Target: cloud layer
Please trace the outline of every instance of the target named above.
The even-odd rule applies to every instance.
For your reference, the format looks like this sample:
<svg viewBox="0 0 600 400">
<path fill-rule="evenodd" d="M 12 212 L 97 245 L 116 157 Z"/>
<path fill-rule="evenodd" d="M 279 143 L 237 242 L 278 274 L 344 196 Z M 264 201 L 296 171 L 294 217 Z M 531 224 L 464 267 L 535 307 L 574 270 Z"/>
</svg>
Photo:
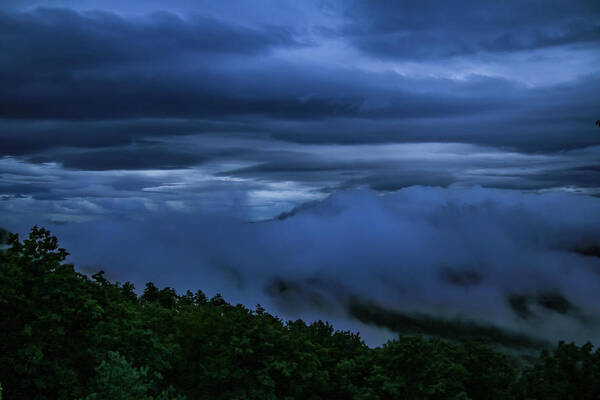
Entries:
<svg viewBox="0 0 600 400">
<path fill-rule="evenodd" d="M 351 21 L 344 30 L 352 38 L 355 45 L 362 50 L 381 58 L 411 59 L 445 58 L 482 52 L 495 53 L 505 53 L 564 45 L 598 45 L 600 29 L 597 22 L 600 11 L 598 4 L 592 1 L 580 1 L 576 3 L 532 1 L 525 2 L 509 1 L 500 3 L 492 1 L 477 2 L 461 1 L 456 2 L 422 1 L 415 4 L 386 1 L 376 2 L 354 1 L 347 11 Z"/>
<path fill-rule="evenodd" d="M 460 144 L 488 147 L 510 159 L 512 152 L 552 156 L 560 166 L 563 151 L 591 152 L 597 160 L 600 136 L 593 122 L 600 104 L 597 7 L 593 1 L 547 5 L 533 3 L 465 3 L 423 2 L 413 6 L 391 2 L 305 2 L 301 4 L 240 1 L 235 9 L 206 2 L 173 1 L 167 4 L 143 0 L 126 5 L 114 2 L 73 1 L 6 2 L 0 9 L 0 141 L 0 157 L 41 165 L 55 165 L 84 182 L 87 171 L 198 169 L 234 179 L 250 176 L 256 182 L 313 182 L 325 174 L 328 182 L 316 190 L 369 184 L 375 188 L 396 188 L 411 184 L 449 184 L 464 179 L 447 173 L 422 174 L 408 183 L 401 175 L 415 176 L 411 170 L 399 173 L 396 164 L 383 161 L 373 172 L 373 162 L 350 168 L 370 144 L 375 152 L 389 144 Z M 592 161 L 558 171 L 544 184 L 532 185 L 520 176 L 511 180 L 512 187 L 552 188 L 570 186 L 587 191 L 594 179 L 599 163 Z M 25 195 L 39 189 L 16 190 L 26 183 L 4 173 L 0 178 L 5 200 Z M 312 146 L 328 146 L 332 153 L 347 145 L 346 159 L 328 163 L 312 155 Z M 340 176 L 330 179 L 334 169 Z M 495 187 L 493 182 L 476 182 Z"/>
<path fill-rule="evenodd" d="M 353 299 L 404 315 L 420 315 L 447 321 L 460 320 L 495 326 L 541 339 L 597 339 L 599 319 L 600 257 L 583 254 L 582 249 L 592 249 L 600 243 L 600 202 L 597 198 L 564 193 L 528 194 L 510 190 L 412 187 L 382 195 L 370 190 L 354 190 L 334 195 L 323 201 L 309 204 L 281 218 L 264 222 L 248 223 L 229 217 L 176 212 L 148 217 L 142 221 L 118 220 L 65 225 L 53 227 L 73 254 L 72 260 L 85 270 L 105 269 L 113 279 L 135 281 L 139 287 L 147 279 L 182 290 L 202 288 L 210 294 L 221 292 L 230 299 L 251 305 L 258 303 L 267 304 L 283 317 L 330 318 L 357 330 L 365 327 L 352 318 L 350 306 Z M 371 343 L 383 340 L 381 336 L 369 336 Z"/>
</svg>

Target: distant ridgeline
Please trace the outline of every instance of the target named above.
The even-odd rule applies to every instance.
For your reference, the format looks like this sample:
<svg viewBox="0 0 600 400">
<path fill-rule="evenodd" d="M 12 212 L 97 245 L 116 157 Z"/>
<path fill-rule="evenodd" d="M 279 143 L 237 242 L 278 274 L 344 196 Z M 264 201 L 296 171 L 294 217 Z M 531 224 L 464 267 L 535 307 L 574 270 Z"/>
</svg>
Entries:
<svg viewBox="0 0 600 400">
<path fill-rule="evenodd" d="M 477 338 L 499 335 L 500 342 L 537 347 L 522 337 L 506 337 L 488 328 L 445 326 L 425 318 L 412 319 L 360 302 L 351 305 L 354 317 L 388 326 L 395 324 L 411 325 L 426 331 L 450 331 L 451 341 L 433 336 L 402 336 L 377 348 L 368 348 L 357 333 L 336 331 L 326 322 L 306 324 L 300 320 L 285 323 L 258 306 L 255 310 L 229 304 L 219 295 L 208 300 L 201 291 L 179 295 L 171 288 L 160 289 L 148 282 L 142 296 L 136 296 L 133 285 L 108 282 L 101 271 L 90 278 L 74 271 L 73 265 L 63 263 L 67 253 L 47 230 L 34 227 L 26 240 L 20 241 L 17 235 L 0 233 L 8 245 L 0 254 L 0 395 L 7 399 L 112 399 L 162 399 L 545 399 L 600 399 L 600 352 L 590 344 L 580 346 L 562 343 L 528 362 L 479 342 Z M 515 299 L 517 305 L 529 299 Z"/>
</svg>

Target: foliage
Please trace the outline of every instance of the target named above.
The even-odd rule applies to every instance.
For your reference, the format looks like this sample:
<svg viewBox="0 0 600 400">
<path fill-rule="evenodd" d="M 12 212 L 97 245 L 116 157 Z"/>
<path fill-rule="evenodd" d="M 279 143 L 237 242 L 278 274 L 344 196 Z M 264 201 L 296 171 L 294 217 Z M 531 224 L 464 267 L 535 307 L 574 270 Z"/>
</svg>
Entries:
<svg viewBox="0 0 600 400">
<path fill-rule="evenodd" d="M 161 393 L 156 397 L 149 395 L 154 385 L 154 381 L 150 375 L 148 367 L 135 368 L 122 356 L 117 352 L 109 351 L 105 360 L 95 369 L 96 373 L 92 381 L 91 386 L 93 392 L 84 399 L 87 400 L 185 400 L 184 396 L 175 396 L 171 387 Z M 162 377 L 159 373 L 155 373 L 154 379 L 161 381 Z"/>
<path fill-rule="evenodd" d="M 8 234 L 8 248 L 0 251 L 0 377 L 5 397 L 12 399 L 158 400 L 177 399 L 557 399 L 594 399 L 600 397 L 600 354 L 589 345 L 560 344 L 553 353 L 544 352 L 533 365 L 518 370 L 511 358 L 481 343 L 404 335 L 376 349 L 368 348 L 357 333 L 335 330 L 330 324 L 320 321 L 308 324 L 300 320 L 285 323 L 259 306 L 254 310 L 228 303 L 219 294 L 209 300 L 201 291 L 179 295 L 171 288 L 159 288 L 148 282 L 141 296 L 136 296 L 133 285 L 108 282 L 102 271 L 90 277 L 76 272 L 72 265 L 63 263 L 67 253 L 47 230 L 34 227 L 26 240 L 20 241 L 17 235 Z"/>
<path fill-rule="evenodd" d="M 593 346 L 589 343 L 579 347 L 572 343 L 568 344 L 560 342 L 557 348 L 551 353 L 544 351 L 535 364 L 525 369 L 520 384 L 520 390 L 523 398 L 540 398 L 552 400 L 565 399 L 598 399 L 600 395 L 600 349 L 593 350 Z"/>
</svg>

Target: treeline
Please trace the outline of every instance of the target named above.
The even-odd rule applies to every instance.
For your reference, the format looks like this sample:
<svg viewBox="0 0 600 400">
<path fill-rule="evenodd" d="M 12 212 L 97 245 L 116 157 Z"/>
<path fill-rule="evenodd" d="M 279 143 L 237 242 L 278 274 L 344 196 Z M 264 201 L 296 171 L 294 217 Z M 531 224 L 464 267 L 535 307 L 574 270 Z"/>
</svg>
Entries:
<svg viewBox="0 0 600 400">
<path fill-rule="evenodd" d="M 600 399 L 600 352 L 588 344 L 581 347 L 561 342 L 553 352 L 543 352 L 535 363 L 522 367 L 508 356 L 482 344 L 449 342 L 433 338 L 401 337 L 377 348 L 368 348 L 357 334 L 335 330 L 326 322 L 307 324 L 300 320 L 285 323 L 258 306 L 255 310 L 229 304 L 219 295 L 209 299 L 200 291 L 179 295 L 171 288 L 160 289 L 148 282 L 142 296 L 137 296 L 132 285 L 108 282 L 101 272 L 91 277 L 75 272 L 73 265 L 63 263 L 68 252 L 58 247 L 57 239 L 44 229 L 33 228 L 28 239 L 21 241 L 17 235 L 8 235 L 8 247 L 0 251 L 0 393 L 6 399 L 164 400 L 181 399 L 549 399 Z"/>
</svg>

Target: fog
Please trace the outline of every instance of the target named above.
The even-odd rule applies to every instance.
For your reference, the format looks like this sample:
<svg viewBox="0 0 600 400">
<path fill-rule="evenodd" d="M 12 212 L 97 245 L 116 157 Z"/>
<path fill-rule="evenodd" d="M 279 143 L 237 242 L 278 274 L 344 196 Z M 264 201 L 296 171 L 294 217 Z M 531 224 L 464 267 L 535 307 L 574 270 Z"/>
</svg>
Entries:
<svg viewBox="0 0 600 400">
<path fill-rule="evenodd" d="M 559 192 L 540 194 L 498 189 L 453 187 L 447 188 L 414 186 L 382 194 L 366 188 L 336 193 L 321 202 L 308 203 L 271 220 L 252 223 L 222 215 L 193 213 L 150 213 L 142 218 L 96 221 L 50 226 L 71 254 L 69 260 L 85 273 L 104 269 L 109 278 L 122 282 L 129 280 L 141 291 L 145 282 L 152 281 L 160 286 L 171 286 L 180 291 L 201 289 L 211 296 L 219 291 L 228 301 L 253 306 L 259 303 L 283 319 L 327 319 L 334 322 L 337 328 L 360 331 L 369 344 L 377 345 L 394 336 L 391 332 L 360 323 L 349 314 L 348 303 L 356 300 L 408 315 L 422 315 L 445 320 L 460 320 L 495 326 L 542 339 L 597 340 L 600 311 L 600 258 L 591 254 L 600 241 L 600 198 Z"/>
</svg>

